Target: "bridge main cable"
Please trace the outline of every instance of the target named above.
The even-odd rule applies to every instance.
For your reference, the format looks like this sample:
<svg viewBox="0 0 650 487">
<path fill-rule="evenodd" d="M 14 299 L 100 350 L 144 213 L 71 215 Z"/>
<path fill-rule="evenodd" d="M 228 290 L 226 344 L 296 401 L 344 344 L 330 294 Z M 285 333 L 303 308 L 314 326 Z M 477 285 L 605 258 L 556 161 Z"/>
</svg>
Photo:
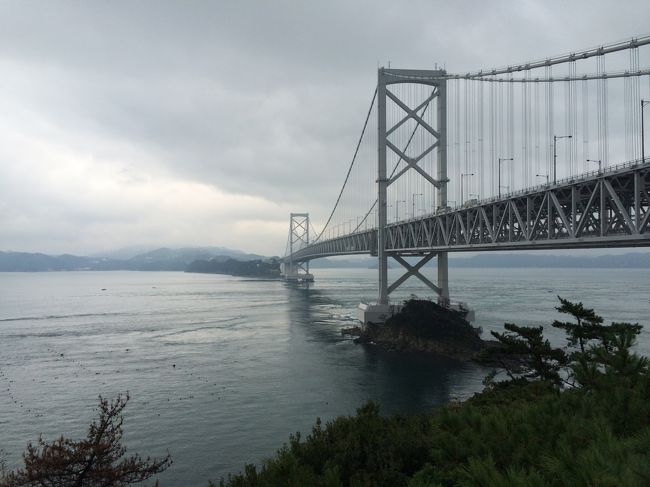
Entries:
<svg viewBox="0 0 650 487">
<path fill-rule="evenodd" d="M 650 44 L 650 35 L 629 39 L 628 40 L 592 48 L 581 51 L 544 59 L 516 65 L 510 65 L 504 67 L 465 73 L 464 77 L 477 78 L 530 70 L 540 68 L 581 60 L 629 49 L 633 49 L 641 46 Z"/>
<path fill-rule="evenodd" d="M 314 240 L 314 243 L 319 240 L 326 230 L 337 208 L 348 181 L 359 151 L 372 111 L 377 94 L 377 88 L 375 88 L 371 102 L 364 124 L 362 131 L 360 136 L 351 162 L 347 172 L 346 177 L 337 198 L 334 206 L 322 230 Z"/>
</svg>

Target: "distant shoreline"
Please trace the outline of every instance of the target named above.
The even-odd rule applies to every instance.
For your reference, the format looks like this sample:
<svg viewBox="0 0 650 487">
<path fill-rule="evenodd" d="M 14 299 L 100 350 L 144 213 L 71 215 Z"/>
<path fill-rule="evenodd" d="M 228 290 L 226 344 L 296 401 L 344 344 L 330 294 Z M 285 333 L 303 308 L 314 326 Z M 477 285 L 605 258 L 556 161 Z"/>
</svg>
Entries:
<svg viewBox="0 0 650 487">
<path fill-rule="evenodd" d="M 266 262 L 279 261 L 280 257 L 266 257 L 234 250 L 203 248 L 168 249 L 163 248 L 124 259 L 118 259 L 107 257 L 92 257 L 69 255 L 49 255 L 40 253 L 10 252 L 0 251 L 0 272 L 43 272 L 66 271 L 184 271 L 196 261 L 213 261 L 222 263 L 231 259 L 235 262 Z M 529 269 L 533 268 L 610 269 L 650 269 L 650 251 L 641 253 L 612 254 L 590 257 L 581 256 L 549 255 L 537 255 L 529 253 L 506 253 L 494 251 L 468 257 L 450 257 L 449 262 L 451 268 L 467 268 L 480 269 L 496 268 Z M 361 258 L 337 259 L 326 258 L 314 260 L 311 264 L 313 270 L 332 268 L 341 269 L 372 269 L 376 261 L 369 257 Z M 435 268 L 435 260 L 426 267 Z"/>
</svg>

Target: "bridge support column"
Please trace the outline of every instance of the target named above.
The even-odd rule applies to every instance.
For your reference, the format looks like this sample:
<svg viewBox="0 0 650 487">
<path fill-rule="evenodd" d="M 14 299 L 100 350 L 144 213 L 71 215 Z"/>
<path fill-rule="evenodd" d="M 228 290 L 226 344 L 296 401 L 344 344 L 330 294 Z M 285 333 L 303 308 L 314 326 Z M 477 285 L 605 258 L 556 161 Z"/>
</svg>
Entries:
<svg viewBox="0 0 650 487">
<path fill-rule="evenodd" d="M 442 306 L 449 306 L 450 302 L 448 278 L 448 252 L 439 252 L 437 255 L 437 263 L 438 285 L 439 290 L 438 295 L 438 303 Z"/>
<path fill-rule="evenodd" d="M 308 213 L 291 213 L 290 218 L 289 238 L 288 243 L 289 244 L 288 253 L 281 264 L 281 274 L 287 281 L 302 282 L 313 282 L 313 276 L 309 271 L 309 260 L 303 261 L 296 261 L 293 256 L 294 252 L 305 246 L 309 245 L 310 241 L 310 222 Z"/>
<path fill-rule="evenodd" d="M 389 186 L 410 170 L 414 170 L 436 188 L 436 196 L 439 208 L 447 208 L 447 182 L 446 81 L 446 72 L 442 70 L 400 70 L 380 68 L 378 72 L 377 90 L 378 140 L 377 204 L 378 208 L 377 246 L 378 264 L 378 297 L 376 305 L 360 305 L 364 322 L 372 319 L 382 321 L 392 312 L 389 303 L 389 294 L 413 274 L 419 278 L 436 293 L 441 304 L 448 305 L 449 301 L 447 253 L 433 253 L 414 266 L 410 265 L 399 256 L 392 254 L 387 237 L 387 196 Z M 425 146 L 420 154 L 410 154 L 408 143 L 403 147 L 397 147 L 393 141 L 389 140 L 389 136 L 397 130 L 410 118 L 415 124 L 409 143 L 417 129 L 421 131 L 421 139 Z M 399 98 L 394 91 L 387 88 L 398 84 L 414 84 L 430 86 L 431 91 L 426 100 L 417 107 L 413 108 Z M 407 269 L 407 273 L 389 287 L 388 281 L 388 258 L 389 254 Z M 419 270 L 425 263 L 436 255 L 438 256 L 438 282 L 437 286 L 420 274 Z M 391 120 L 392 127 L 387 127 L 387 102 L 389 98 L 405 112 L 405 117 L 400 121 Z M 433 102 L 437 103 L 436 130 L 422 118 L 420 110 Z M 436 148 L 437 151 L 437 180 L 425 168 L 422 159 Z M 390 176 L 387 171 L 387 154 L 388 148 L 398 161 L 406 164 L 399 172 L 396 165 Z"/>
<path fill-rule="evenodd" d="M 439 93 L 437 101 L 437 122 L 439 134 L 437 152 L 437 178 L 440 183 L 437 187 L 437 191 L 438 207 L 446 209 L 448 205 L 447 196 L 447 184 L 448 180 L 447 167 L 447 116 L 446 103 L 447 99 L 446 86 L 446 81 L 441 81 L 437 87 Z M 437 256 L 438 291 L 438 303 L 442 306 L 449 306 L 450 302 L 448 276 L 448 252 L 439 252 Z"/>
<path fill-rule="evenodd" d="M 378 176 L 377 180 L 378 188 L 378 220 L 377 241 L 379 282 L 378 305 L 383 307 L 388 305 L 388 258 L 386 250 L 387 201 L 387 187 L 388 189 L 386 142 L 387 138 L 386 129 L 386 84 L 385 69 L 381 67 L 378 71 L 377 100 L 378 118 Z"/>
</svg>

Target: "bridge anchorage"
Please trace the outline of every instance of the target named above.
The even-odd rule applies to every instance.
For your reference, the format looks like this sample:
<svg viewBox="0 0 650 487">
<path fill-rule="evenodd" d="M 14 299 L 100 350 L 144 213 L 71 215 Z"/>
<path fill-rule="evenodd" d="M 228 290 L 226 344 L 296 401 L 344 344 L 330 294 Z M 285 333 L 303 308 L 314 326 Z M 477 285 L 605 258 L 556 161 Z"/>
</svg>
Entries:
<svg viewBox="0 0 650 487">
<path fill-rule="evenodd" d="M 308 266 L 311 259 L 340 255 L 369 254 L 378 258 L 378 294 L 376 302 L 359 304 L 359 318 L 364 322 L 382 322 L 400 307 L 389 300 L 390 295 L 412 276 L 424 284 L 442 306 L 468 311 L 468 306 L 450 302 L 448 252 L 650 246 L 650 161 L 645 157 L 643 139 L 643 98 L 650 99 L 650 82 L 647 97 L 641 93 L 641 79 L 650 81 L 650 69 L 639 67 L 639 47 L 650 46 L 650 35 L 625 42 L 528 63 L 456 75 L 440 70 L 379 69 L 376 89 L 346 179 L 324 228 L 310 241 L 310 221 L 307 213 L 291 214 L 287 252 L 283 260 L 283 274 L 287 280 L 312 281 Z M 604 56 L 626 53 L 624 70 L 604 72 Z M 389 258 L 406 271 L 399 278 L 389 282 Z M 422 273 L 425 266 L 436 258 L 437 282 Z M 597 73 L 577 72 L 578 63 L 597 66 Z M 559 64 L 568 68 L 566 75 L 557 72 Z"/>
</svg>

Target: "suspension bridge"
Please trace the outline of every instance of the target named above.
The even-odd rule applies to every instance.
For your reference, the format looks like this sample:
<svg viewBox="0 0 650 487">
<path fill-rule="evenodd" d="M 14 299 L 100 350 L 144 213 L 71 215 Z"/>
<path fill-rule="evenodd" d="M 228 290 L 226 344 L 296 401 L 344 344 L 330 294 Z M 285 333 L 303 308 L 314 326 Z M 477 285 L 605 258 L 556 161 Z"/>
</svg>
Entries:
<svg viewBox="0 0 650 487">
<path fill-rule="evenodd" d="M 650 104 L 650 35 L 534 61 L 453 75 L 443 69 L 423 70 L 379 68 L 377 82 L 346 177 L 322 230 L 316 231 L 307 213 L 292 213 L 282 273 L 287 280 L 313 281 L 308 262 L 327 256 L 369 254 L 378 257 L 378 302 L 360 305 L 362 320 L 380 322 L 396 308 L 389 301 L 390 294 L 409 278 L 416 277 L 434 293 L 440 305 L 454 307 L 449 294 L 448 253 L 470 251 L 650 246 L 650 157 L 645 157 L 644 108 Z M 391 284 L 388 277 L 389 257 L 405 269 L 405 273 Z M 420 271 L 432 258 L 437 260 L 437 282 L 433 282 Z"/>
</svg>

